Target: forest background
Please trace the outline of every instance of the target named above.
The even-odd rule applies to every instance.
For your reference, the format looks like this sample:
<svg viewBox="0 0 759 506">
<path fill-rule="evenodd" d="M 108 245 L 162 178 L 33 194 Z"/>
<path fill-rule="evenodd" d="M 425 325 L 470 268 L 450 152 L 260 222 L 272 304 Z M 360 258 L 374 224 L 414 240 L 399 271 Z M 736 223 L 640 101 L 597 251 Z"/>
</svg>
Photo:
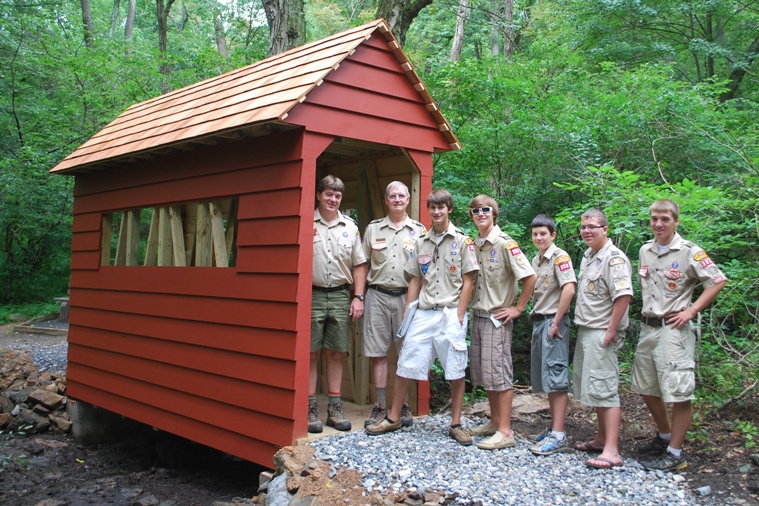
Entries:
<svg viewBox="0 0 759 506">
<path fill-rule="evenodd" d="M 499 225 L 520 241 L 523 250 L 533 254 L 529 225 L 535 214 L 546 213 L 558 219 L 558 242 L 578 264 L 584 248 L 578 233 L 579 214 L 596 205 L 610 217 L 610 236 L 636 265 L 639 247 L 650 237 L 647 207 L 656 198 L 672 198 L 681 205 L 680 234 L 703 247 L 730 278 L 716 302 L 702 315 L 697 375 L 700 412 L 735 404 L 748 407 L 745 418 L 733 421 L 751 447 L 759 442 L 756 411 L 759 400 L 759 84 L 756 60 L 759 53 L 759 0 L 77 0 L 0 0 L 0 321 L 12 312 L 67 293 L 74 178 L 48 175 L 48 170 L 131 105 L 259 60 L 290 48 L 384 16 L 461 142 L 463 150 L 436 156 L 434 185 L 452 190 L 456 204 L 453 221 L 472 233 L 476 231 L 465 212 L 472 197 L 481 193 L 493 195 L 500 203 Z M 629 364 L 639 328 L 633 323 L 622 364 L 623 377 L 629 379 Z M 515 347 L 528 345 L 528 323 L 523 321 Z M 631 315 L 639 315 L 640 299 L 637 284 Z"/>
</svg>

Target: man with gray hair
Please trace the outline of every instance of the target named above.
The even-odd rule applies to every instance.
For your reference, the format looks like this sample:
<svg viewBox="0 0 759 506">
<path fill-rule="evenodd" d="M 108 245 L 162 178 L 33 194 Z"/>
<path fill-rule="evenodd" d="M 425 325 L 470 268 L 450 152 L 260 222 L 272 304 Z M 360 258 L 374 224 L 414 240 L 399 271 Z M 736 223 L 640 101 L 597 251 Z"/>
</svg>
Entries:
<svg viewBox="0 0 759 506">
<path fill-rule="evenodd" d="M 364 336 L 364 353 L 371 361 L 371 367 L 376 397 L 376 401 L 369 417 L 365 422 L 365 427 L 383 420 L 387 415 L 386 391 L 388 380 L 388 353 L 394 340 L 396 352 L 400 352 L 403 340 L 397 336 L 404 313 L 408 283 L 404 275 L 404 266 L 412 253 L 416 242 L 426 231 L 424 225 L 408 216 L 406 210 L 410 200 L 410 192 L 404 183 L 395 180 L 386 187 L 384 199 L 389 213 L 386 217 L 372 221 L 366 228 L 362 244 L 365 256 L 370 261 L 367 279 L 368 288 L 365 299 L 365 310 L 363 322 Z M 402 426 L 409 426 L 414 422 L 410 408 L 404 401 L 401 417 Z"/>
</svg>

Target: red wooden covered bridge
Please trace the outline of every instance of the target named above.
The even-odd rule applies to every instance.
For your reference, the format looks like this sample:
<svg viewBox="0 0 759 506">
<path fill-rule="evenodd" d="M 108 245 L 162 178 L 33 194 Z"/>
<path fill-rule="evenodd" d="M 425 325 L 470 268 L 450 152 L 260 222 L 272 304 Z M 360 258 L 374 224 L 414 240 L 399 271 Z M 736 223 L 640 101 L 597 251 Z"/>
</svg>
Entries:
<svg viewBox="0 0 759 506">
<path fill-rule="evenodd" d="M 309 358 L 313 216 L 316 181 L 328 173 L 342 178 L 347 185 L 342 207 L 352 212 L 362 228 L 373 218 L 384 216 L 383 191 L 388 182 L 401 179 L 412 189 L 410 216 L 428 218 L 419 203 L 431 189 L 433 153 L 459 149 L 458 141 L 382 19 L 133 106 L 61 162 L 50 172 L 76 176 L 71 267 L 68 396 L 268 467 L 276 449 L 306 434 Z M 368 361 L 363 356 L 357 331 L 343 390 L 346 399 L 361 404 L 370 402 Z M 424 385 L 417 399 L 417 412 L 429 411 Z"/>
</svg>

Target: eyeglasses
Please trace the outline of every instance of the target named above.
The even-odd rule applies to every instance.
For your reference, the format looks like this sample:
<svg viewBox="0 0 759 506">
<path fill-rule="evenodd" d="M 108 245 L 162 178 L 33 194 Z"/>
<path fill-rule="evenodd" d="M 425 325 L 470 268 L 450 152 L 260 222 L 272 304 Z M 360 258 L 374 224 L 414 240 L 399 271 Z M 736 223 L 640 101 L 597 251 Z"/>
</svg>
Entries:
<svg viewBox="0 0 759 506">
<path fill-rule="evenodd" d="M 594 225 L 582 225 L 579 227 L 580 231 L 592 230 L 591 231 L 601 228 L 604 228 L 604 226 Z"/>
<path fill-rule="evenodd" d="M 486 207 L 476 208 L 470 208 L 470 212 L 472 215 L 476 215 L 482 213 L 487 214 L 492 212 L 493 208 L 489 206 L 484 206 Z"/>
<path fill-rule="evenodd" d="M 392 195 L 388 195 L 387 198 L 392 201 L 393 200 L 404 200 L 408 198 L 408 196 L 404 194 L 390 194 Z"/>
</svg>

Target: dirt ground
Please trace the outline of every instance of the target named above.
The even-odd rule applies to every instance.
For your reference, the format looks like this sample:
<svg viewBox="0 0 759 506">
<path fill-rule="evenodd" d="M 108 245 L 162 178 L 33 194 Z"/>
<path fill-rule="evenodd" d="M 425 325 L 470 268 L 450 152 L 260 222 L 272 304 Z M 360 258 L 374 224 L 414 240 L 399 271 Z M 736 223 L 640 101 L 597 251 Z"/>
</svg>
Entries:
<svg viewBox="0 0 759 506">
<path fill-rule="evenodd" d="M 86 446 L 77 443 L 69 435 L 56 430 L 34 435 L 13 434 L 0 430 L 0 504 L 25 506 L 132 505 L 175 505 L 252 504 L 257 492 L 260 467 L 166 433 L 153 431 L 146 427 L 136 432 L 119 438 L 112 442 Z M 711 486 L 713 499 L 722 504 L 759 504 L 759 465 L 752 463 L 752 454 L 759 454 L 759 448 L 747 449 L 744 437 L 725 423 L 737 419 L 759 421 L 759 399 L 752 398 L 749 405 L 734 406 L 723 412 L 710 415 L 700 424 L 702 438 L 691 438 L 687 444 L 689 467 L 683 474 L 690 489 Z M 624 457 L 634 457 L 634 447 L 652 434 L 654 429 L 646 410 L 638 396 L 625 393 L 623 397 L 623 422 L 620 445 Z M 591 411 L 573 406 L 567 419 L 567 431 L 573 441 L 592 440 L 595 423 Z M 545 428 L 548 413 L 517 418 L 512 423 L 517 434 L 527 434 Z M 66 339 L 51 336 L 9 335 L 0 326 L 0 351 L 15 339 Z"/>
</svg>

